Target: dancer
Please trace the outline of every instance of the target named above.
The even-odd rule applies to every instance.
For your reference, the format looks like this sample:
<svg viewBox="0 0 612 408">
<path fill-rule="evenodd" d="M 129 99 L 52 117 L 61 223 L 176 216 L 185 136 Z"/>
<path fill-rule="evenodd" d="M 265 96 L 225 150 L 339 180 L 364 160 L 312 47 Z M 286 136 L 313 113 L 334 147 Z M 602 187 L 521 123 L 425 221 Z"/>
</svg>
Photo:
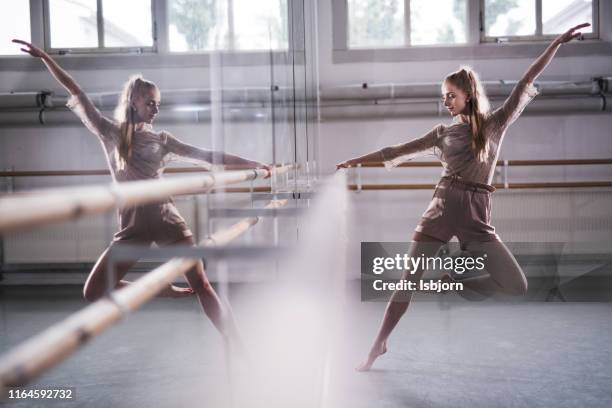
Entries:
<svg viewBox="0 0 612 408">
<path fill-rule="evenodd" d="M 337 169 L 350 167 L 361 163 L 382 161 L 389 166 L 394 166 L 405 160 L 425 151 L 433 152 L 443 164 L 443 175 L 436 187 L 432 200 L 415 230 L 408 256 L 434 257 L 441 246 L 457 235 L 461 245 L 476 257 L 486 254 L 485 263 L 487 275 L 461 281 L 465 287 L 485 296 L 498 292 L 514 295 L 521 295 L 527 292 L 527 281 L 518 263 L 496 233 L 490 222 L 490 194 L 496 189 L 490 185 L 501 145 L 508 126 L 518 118 L 525 107 L 538 92 L 532 84 L 550 62 L 561 45 L 580 36 L 579 29 L 590 25 L 586 23 L 575 26 L 556 38 L 528 69 L 501 107 L 490 113 L 488 109 L 488 102 L 476 73 L 468 68 L 463 68 L 447 76 L 442 85 L 443 102 L 455 120 L 450 126 L 439 125 L 419 139 L 393 146 L 337 164 Z M 376 359 L 387 351 L 387 339 L 409 305 L 412 296 L 396 291 L 389 301 L 380 328 L 367 358 L 357 369 L 363 371 L 369 370 Z M 425 270 L 421 269 L 412 274 L 405 272 L 403 279 L 420 280 Z M 446 275 L 443 280 L 451 281 L 453 277 Z"/>
<path fill-rule="evenodd" d="M 197 160 L 203 164 L 218 163 L 244 166 L 248 168 L 264 168 L 270 172 L 270 167 L 264 164 L 221 152 L 204 150 L 182 142 L 166 131 L 156 132 L 151 126 L 159 110 L 161 93 L 156 85 L 138 75 L 131 77 L 125 85 L 115 112 L 115 121 L 103 116 L 71 76 L 58 65 L 49 55 L 39 48 L 23 40 L 12 40 L 25 47 L 20 49 L 34 57 L 40 58 L 52 75 L 71 95 L 67 105 L 100 140 L 104 148 L 108 165 L 114 181 L 119 182 L 159 178 L 171 154 Z M 99 258 L 89 275 L 84 286 L 84 297 L 89 301 L 95 301 L 104 295 L 107 282 L 106 274 L 109 252 L 115 245 L 128 244 L 150 245 L 154 242 L 159 245 L 195 245 L 193 235 L 170 198 L 162 202 L 124 209 L 119 212 L 120 231 L 116 233 L 112 242 Z M 224 337 L 237 339 L 237 333 L 230 310 L 224 310 L 221 302 L 206 275 L 202 260 L 185 275 L 191 289 L 168 286 L 161 296 L 183 296 L 195 293 L 206 314 Z M 116 264 L 113 283 L 118 288 L 131 283 L 122 279 L 136 260 Z"/>
</svg>

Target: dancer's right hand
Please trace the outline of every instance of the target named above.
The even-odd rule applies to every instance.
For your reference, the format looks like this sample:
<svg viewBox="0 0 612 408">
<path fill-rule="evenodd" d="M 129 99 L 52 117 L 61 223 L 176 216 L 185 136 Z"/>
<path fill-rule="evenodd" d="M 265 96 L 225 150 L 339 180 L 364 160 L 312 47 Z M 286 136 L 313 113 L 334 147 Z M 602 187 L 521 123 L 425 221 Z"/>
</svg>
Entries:
<svg viewBox="0 0 612 408">
<path fill-rule="evenodd" d="M 43 50 L 32 44 L 22 40 L 17 39 L 13 39 L 12 42 L 14 43 L 21 44 L 25 46 L 24 48 L 21 48 L 21 51 L 25 52 L 31 55 L 31 56 L 39 58 L 43 58 L 47 56 L 47 55 Z"/>
</svg>

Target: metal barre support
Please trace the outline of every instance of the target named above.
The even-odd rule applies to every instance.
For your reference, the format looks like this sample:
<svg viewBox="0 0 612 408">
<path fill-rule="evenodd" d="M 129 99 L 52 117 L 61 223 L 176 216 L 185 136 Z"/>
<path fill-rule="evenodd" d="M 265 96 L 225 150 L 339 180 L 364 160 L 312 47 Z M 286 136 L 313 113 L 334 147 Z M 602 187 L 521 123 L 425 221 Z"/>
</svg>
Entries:
<svg viewBox="0 0 612 408">
<path fill-rule="evenodd" d="M 304 192 L 280 192 L 272 193 L 274 192 L 254 193 L 252 196 L 253 201 L 267 201 L 277 199 L 309 199 L 314 197 L 315 193 L 310 191 Z"/>
<path fill-rule="evenodd" d="M 159 248 L 140 245 L 126 244 L 112 247 L 109 252 L 109 260 L 116 261 L 134 260 L 134 258 L 157 258 L 161 260 L 165 260 L 179 257 L 195 259 L 205 258 L 221 258 L 225 257 L 240 258 L 247 258 L 252 259 L 256 257 L 264 257 L 272 255 L 276 256 L 284 252 L 287 249 L 271 246 L 226 246 L 222 247 L 182 246 L 176 246 Z"/>
<path fill-rule="evenodd" d="M 276 209 L 272 208 L 215 208 L 209 210 L 208 215 L 209 217 L 222 218 L 255 217 L 263 217 L 298 216 L 304 214 L 304 209 L 292 207 L 287 208 L 280 208 Z"/>
</svg>

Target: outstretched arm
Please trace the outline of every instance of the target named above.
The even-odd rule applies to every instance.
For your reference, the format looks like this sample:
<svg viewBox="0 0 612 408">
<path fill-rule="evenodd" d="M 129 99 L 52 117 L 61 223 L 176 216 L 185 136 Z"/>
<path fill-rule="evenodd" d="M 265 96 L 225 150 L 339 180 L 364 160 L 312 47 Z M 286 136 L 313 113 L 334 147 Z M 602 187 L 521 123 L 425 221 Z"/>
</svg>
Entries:
<svg viewBox="0 0 612 408">
<path fill-rule="evenodd" d="M 359 164 L 384 161 L 385 162 L 390 161 L 398 157 L 413 154 L 427 150 L 435 146 L 440 128 L 440 124 L 425 135 L 417 139 L 408 142 L 387 147 L 368 154 L 351 159 L 336 165 L 336 169 L 347 168 Z"/>
<path fill-rule="evenodd" d="M 385 157 L 382 152 L 382 150 L 377 150 L 377 151 L 361 156 L 347 160 L 341 163 L 336 164 L 336 169 L 346 168 L 355 166 L 359 164 L 384 161 Z"/>
<path fill-rule="evenodd" d="M 40 58 L 52 75 L 71 95 L 77 95 L 81 93 L 81 89 L 71 76 L 56 63 L 46 52 L 32 44 L 22 40 L 13 39 L 12 42 L 23 45 L 25 47 L 20 50 L 35 57 Z"/>
<path fill-rule="evenodd" d="M 13 40 L 13 42 L 24 46 L 21 50 L 37 58 L 41 59 L 55 79 L 70 93 L 71 97 L 68 101 L 67 105 L 81 120 L 91 132 L 95 134 L 103 141 L 117 141 L 119 137 L 119 129 L 116 124 L 104 116 L 99 111 L 70 75 L 64 70 L 44 51 L 28 42 L 20 40 Z"/>
<path fill-rule="evenodd" d="M 516 120 L 530 101 L 538 94 L 537 90 L 533 85 L 534 80 L 539 76 L 552 60 L 561 45 L 574 39 L 582 34 L 577 30 L 590 25 L 587 23 L 583 23 L 570 29 L 556 38 L 546 49 L 532 64 L 515 86 L 506 100 L 493 114 L 498 126 L 504 128 L 508 126 Z"/>
<path fill-rule="evenodd" d="M 178 156 L 189 158 L 208 163 L 217 163 L 225 165 L 236 165 L 251 169 L 252 168 L 262 168 L 270 171 L 271 167 L 265 164 L 238 156 L 223 152 L 206 150 L 183 142 L 167 132 L 164 132 L 166 139 L 166 145 L 168 152 L 173 153 Z"/>
<path fill-rule="evenodd" d="M 582 28 L 590 26 L 590 23 L 584 23 L 573 27 L 553 40 L 552 42 L 541 55 L 537 58 L 524 75 L 523 78 L 527 83 L 532 83 L 539 76 L 552 60 L 561 45 L 581 36 L 583 34 L 579 30 Z"/>
</svg>

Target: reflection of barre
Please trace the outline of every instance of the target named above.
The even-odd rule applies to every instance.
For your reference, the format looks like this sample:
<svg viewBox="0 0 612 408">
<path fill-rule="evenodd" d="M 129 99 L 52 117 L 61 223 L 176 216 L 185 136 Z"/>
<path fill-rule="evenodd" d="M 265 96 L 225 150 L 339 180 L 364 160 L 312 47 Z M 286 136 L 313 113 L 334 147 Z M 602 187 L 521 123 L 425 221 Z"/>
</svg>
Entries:
<svg viewBox="0 0 612 408">
<path fill-rule="evenodd" d="M 137 309 L 174 281 L 179 276 L 185 273 L 197 263 L 199 259 L 183 258 L 175 258 L 158 267 L 131 284 L 112 292 L 110 297 L 99 300 L 16 347 L 0 358 L 0 395 L 5 396 L 7 387 L 24 386 L 49 368 L 62 361 L 90 339 L 99 334 L 129 312 Z M 242 220 L 228 228 L 215 233 L 200 243 L 201 246 L 223 246 L 238 237 L 259 221 L 259 217 L 250 217 Z M 286 204 L 287 200 L 271 201 L 265 208 L 280 208 Z"/>
<path fill-rule="evenodd" d="M 265 177 L 269 172 L 264 169 L 253 169 L 240 171 L 222 172 L 203 175 L 179 177 L 170 179 L 163 179 L 116 183 L 103 186 L 89 186 L 73 188 L 66 188 L 15 194 L 11 197 L 0 199 L 0 232 L 34 226 L 78 217 L 87 214 L 101 213 L 114 208 L 120 209 L 144 204 L 166 199 L 176 194 L 190 194 L 204 192 L 214 187 L 251 180 L 261 177 Z M 288 167 L 274 168 L 274 173 L 282 173 L 288 170 Z"/>
<path fill-rule="evenodd" d="M 0 171 L 0 177 L 51 177 L 74 176 L 87 176 L 112 175 L 109 169 L 95 169 L 93 170 L 50 170 L 10 171 Z M 207 173 L 211 171 L 207 168 L 197 167 L 166 167 L 163 172 L 164 174 L 181 173 Z M 224 164 L 223 169 L 227 171 L 236 170 L 246 170 L 245 166 L 241 165 L 232 165 Z"/>
</svg>

